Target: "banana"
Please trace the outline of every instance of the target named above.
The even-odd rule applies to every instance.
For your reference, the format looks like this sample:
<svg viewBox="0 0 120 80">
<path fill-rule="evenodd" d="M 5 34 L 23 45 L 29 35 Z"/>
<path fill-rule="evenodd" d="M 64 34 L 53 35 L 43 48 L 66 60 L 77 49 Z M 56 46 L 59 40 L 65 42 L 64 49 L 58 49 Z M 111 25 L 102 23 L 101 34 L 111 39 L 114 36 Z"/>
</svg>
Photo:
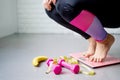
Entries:
<svg viewBox="0 0 120 80">
<path fill-rule="evenodd" d="M 38 67 L 40 63 L 41 62 L 47 60 L 49 58 L 46 56 L 39 56 L 35 57 L 32 61 L 33 66 Z"/>
</svg>

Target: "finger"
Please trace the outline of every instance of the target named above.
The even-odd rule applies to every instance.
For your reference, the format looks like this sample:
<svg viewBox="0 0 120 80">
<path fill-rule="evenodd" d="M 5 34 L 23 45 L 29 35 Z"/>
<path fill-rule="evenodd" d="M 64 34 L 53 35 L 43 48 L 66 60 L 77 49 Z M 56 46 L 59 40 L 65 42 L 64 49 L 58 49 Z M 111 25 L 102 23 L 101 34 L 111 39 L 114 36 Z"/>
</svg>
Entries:
<svg viewBox="0 0 120 80">
<path fill-rule="evenodd" d="M 52 0 L 48 0 L 48 1 L 49 6 L 52 2 Z"/>
<path fill-rule="evenodd" d="M 53 4 L 55 5 L 56 4 L 56 0 L 52 0 Z"/>
</svg>

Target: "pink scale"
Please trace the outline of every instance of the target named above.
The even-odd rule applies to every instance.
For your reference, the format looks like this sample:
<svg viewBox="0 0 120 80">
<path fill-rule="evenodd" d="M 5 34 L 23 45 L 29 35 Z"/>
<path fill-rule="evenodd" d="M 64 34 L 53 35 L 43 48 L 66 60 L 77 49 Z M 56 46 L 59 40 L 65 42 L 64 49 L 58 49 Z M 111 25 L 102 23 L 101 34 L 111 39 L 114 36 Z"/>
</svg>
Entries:
<svg viewBox="0 0 120 80">
<path fill-rule="evenodd" d="M 87 59 L 89 58 L 84 57 L 82 53 L 74 53 L 69 55 L 74 58 L 75 58 L 79 61 L 87 65 L 92 68 L 96 68 L 110 65 L 115 64 L 116 64 L 120 63 L 120 58 L 118 58 L 108 55 L 104 61 L 102 62 L 92 62 Z"/>
</svg>

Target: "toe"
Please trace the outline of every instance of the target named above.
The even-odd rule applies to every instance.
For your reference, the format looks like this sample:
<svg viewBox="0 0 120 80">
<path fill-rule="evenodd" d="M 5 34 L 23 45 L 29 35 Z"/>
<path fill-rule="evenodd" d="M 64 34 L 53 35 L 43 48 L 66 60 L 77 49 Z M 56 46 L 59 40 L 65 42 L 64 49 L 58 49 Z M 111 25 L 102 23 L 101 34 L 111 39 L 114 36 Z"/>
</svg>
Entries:
<svg viewBox="0 0 120 80">
<path fill-rule="evenodd" d="M 89 59 L 90 61 L 94 61 L 94 57 L 92 56 L 90 56 Z"/>
<path fill-rule="evenodd" d="M 93 62 L 97 62 L 99 60 L 95 57 L 94 56 Z"/>
<path fill-rule="evenodd" d="M 83 56 L 87 57 L 88 58 L 94 54 L 92 53 L 84 52 Z"/>
</svg>

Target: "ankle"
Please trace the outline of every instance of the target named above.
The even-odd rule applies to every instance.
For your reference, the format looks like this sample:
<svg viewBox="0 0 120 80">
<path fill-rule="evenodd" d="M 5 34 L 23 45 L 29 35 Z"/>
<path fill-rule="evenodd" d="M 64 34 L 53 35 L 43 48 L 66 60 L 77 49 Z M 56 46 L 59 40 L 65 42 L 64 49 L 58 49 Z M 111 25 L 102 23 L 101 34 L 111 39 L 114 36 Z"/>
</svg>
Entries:
<svg viewBox="0 0 120 80">
<path fill-rule="evenodd" d="M 99 43 L 108 45 L 106 44 L 109 44 L 111 41 L 113 43 L 115 40 L 114 36 L 110 34 L 107 34 L 106 38 L 105 39 L 101 41 L 96 41 Z"/>
</svg>

